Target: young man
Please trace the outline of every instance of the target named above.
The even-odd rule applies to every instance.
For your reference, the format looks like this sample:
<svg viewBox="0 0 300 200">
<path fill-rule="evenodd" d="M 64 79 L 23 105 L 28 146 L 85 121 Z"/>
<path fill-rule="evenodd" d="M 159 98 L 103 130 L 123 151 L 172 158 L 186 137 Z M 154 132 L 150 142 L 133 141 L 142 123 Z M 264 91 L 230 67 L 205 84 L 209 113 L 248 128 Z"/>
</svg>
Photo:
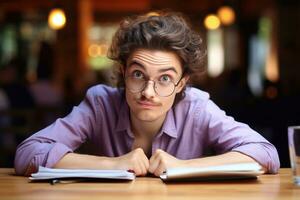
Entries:
<svg viewBox="0 0 300 200">
<path fill-rule="evenodd" d="M 204 53 L 200 36 L 191 30 L 182 16 L 177 13 L 161 13 L 156 16 L 141 16 L 123 21 L 113 39 L 109 56 L 120 64 L 119 89 L 102 85 L 98 85 L 89 89 L 85 98 L 79 106 L 75 107 L 69 115 L 64 118 L 58 120 L 48 127 L 36 133 L 20 144 L 16 152 L 15 167 L 17 174 L 28 175 L 36 171 L 39 165 L 56 168 L 122 169 L 132 170 L 139 176 L 145 176 L 148 172 L 158 176 L 168 168 L 190 166 L 210 166 L 220 164 L 251 162 L 257 162 L 269 173 L 277 173 L 279 166 L 279 161 L 277 152 L 274 146 L 253 130 L 246 125 L 235 121 L 216 106 L 209 98 L 207 93 L 192 87 L 185 87 L 191 74 L 200 68 Z M 90 140 L 98 146 L 97 156 L 73 153 L 85 140 Z M 215 152 L 216 156 L 204 157 L 209 148 Z"/>
</svg>

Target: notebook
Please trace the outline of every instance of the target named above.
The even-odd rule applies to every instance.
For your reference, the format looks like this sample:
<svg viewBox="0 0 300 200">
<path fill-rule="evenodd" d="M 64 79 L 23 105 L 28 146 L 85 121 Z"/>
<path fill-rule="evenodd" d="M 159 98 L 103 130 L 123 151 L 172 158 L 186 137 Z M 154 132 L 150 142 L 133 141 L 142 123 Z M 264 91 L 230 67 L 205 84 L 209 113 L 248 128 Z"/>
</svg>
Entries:
<svg viewBox="0 0 300 200">
<path fill-rule="evenodd" d="M 190 180 L 214 180 L 231 179 L 252 178 L 256 178 L 260 175 L 264 173 L 260 165 L 255 163 L 243 163 L 241 164 L 231 164 L 215 166 L 207 167 L 202 167 L 192 168 L 187 167 L 183 168 L 177 168 L 167 169 L 160 177 L 163 181 Z M 122 180 L 134 180 L 136 176 L 133 172 L 131 172 L 124 170 L 104 170 L 82 169 L 56 169 L 48 168 L 40 166 L 37 173 L 34 173 L 28 178 L 32 181 L 44 180 L 67 179 L 99 179 Z"/>
<path fill-rule="evenodd" d="M 135 178 L 135 174 L 131 172 L 124 170 L 104 170 L 82 169 L 56 169 L 48 168 L 40 166 L 37 173 L 33 173 L 29 178 L 31 181 L 40 180 L 62 179 L 73 178 L 82 178 L 101 179 L 130 180 L 134 180 Z"/>
<path fill-rule="evenodd" d="M 231 179 L 252 178 L 256 178 L 260 175 L 264 173 L 261 166 L 256 163 L 244 163 L 240 164 L 230 164 L 215 166 L 208 167 L 188 168 L 177 168 L 167 169 L 160 177 L 163 181 L 186 180 L 190 179 L 201 180 L 214 180 Z"/>
</svg>

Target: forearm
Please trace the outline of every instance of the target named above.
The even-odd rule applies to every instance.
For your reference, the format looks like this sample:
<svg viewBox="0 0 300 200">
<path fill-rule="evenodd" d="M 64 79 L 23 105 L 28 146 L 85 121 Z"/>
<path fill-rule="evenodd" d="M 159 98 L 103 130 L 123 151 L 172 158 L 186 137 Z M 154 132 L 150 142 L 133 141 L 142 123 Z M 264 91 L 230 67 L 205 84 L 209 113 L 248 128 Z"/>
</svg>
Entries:
<svg viewBox="0 0 300 200">
<path fill-rule="evenodd" d="M 53 166 L 53 168 L 80 169 L 116 169 L 112 161 L 113 159 L 114 158 L 96 156 L 90 155 L 81 154 L 73 153 L 67 153 Z"/>
<path fill-rule="evenodd" d="M 103 157 L 88 155 L 79 154 L 73 153 L 69 153 L 65 155 L 54 165 L 54 168 L 65 168 L 96 169 L 103 169 L 101 170 L 107 169 L 111 170 L 113 169 L 126 170 L 130 170 L 134 171 L 137 176 L 142 176 L 146 175 L 149 167 L 149 162 L 144 152 L 140 147 L 128 153 L 118 157 Z"/>
<path fill-rule="evenodd" d="M 220 165 L 230 164 L 247 163 L 257 163 L 254 159 L 248 156 L 238 152 L 233 152 L 235 151 L 215 156 L 206 157 L 202 158 L 187 160 L 186 160 L 184 165 L 190 167 L 206 167 Z M 265 168 L 262 165 L 263 169 Z"/>
</svg>

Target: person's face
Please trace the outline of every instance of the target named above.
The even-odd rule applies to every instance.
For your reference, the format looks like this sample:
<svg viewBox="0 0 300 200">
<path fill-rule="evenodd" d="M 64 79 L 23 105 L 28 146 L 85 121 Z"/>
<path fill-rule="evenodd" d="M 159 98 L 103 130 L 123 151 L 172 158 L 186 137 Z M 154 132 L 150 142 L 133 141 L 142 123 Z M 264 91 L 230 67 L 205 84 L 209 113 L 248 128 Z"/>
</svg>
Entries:
<svg viewBox="0 0 300 200">
<path fill-rule="evenodd" d="M 182 90 L 186 83 L 187 77 L 181 79 L 183 72 L 180 60 L 174 52 L 154 50 L 138 49 L 132 54 L 128 60 L 126 69 L 123 73 L 125 78 L 128 77 L 132 77 L 135 79 L 142 79 L 149 80 L 141 91 L 132 91 L 126 86 L 126 99 L 130 108 L 131 116 L 139 120 L 150 122 L 158 120 L 164 120 L 167 112 L 173 105 L 176 94 Z M 157 93 L 161 93 L 165 83 L 170 84 L 176 84 L 173 94 L 159 96 Z M 155 92 L 154 85 L 157 86 Z"/>
</svg>

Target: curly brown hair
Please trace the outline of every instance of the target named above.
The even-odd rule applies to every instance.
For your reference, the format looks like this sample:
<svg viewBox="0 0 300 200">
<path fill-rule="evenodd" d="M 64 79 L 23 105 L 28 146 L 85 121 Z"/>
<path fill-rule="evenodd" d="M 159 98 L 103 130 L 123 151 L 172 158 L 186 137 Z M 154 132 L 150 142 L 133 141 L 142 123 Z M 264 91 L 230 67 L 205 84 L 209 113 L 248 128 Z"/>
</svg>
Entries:
<svg viewBox="0 0 300 200">
<path fill-rule="evenodd" d="M 180 13 L 159 11 L 154 15 L 142 15 L 124 19 L 120 24 L 120 26 L 114 36 L 107 56 L 119 64 L 119 69 L 117 72 L 117 85 L 119 88 L 125 86 L 124 79 L 120 69 L 122 68 L 126 69 L 126 63 L 131 54 L 137 49 L 145 49 L 156 50 L 171 51 L 177 54 L 181 61 L 184 74 L 182 75 L 190 75 L 196 71 L 201 71 L 204 69 L 203 62 L 206 52 L 203 47 L 202 39 L 200 35 L 191 29 L 191 27 L 184 16 Z M 185 96 L 183 88 L 182 92 L 176 95 L 175 103 L 182 99 Z"/>
</svg>

